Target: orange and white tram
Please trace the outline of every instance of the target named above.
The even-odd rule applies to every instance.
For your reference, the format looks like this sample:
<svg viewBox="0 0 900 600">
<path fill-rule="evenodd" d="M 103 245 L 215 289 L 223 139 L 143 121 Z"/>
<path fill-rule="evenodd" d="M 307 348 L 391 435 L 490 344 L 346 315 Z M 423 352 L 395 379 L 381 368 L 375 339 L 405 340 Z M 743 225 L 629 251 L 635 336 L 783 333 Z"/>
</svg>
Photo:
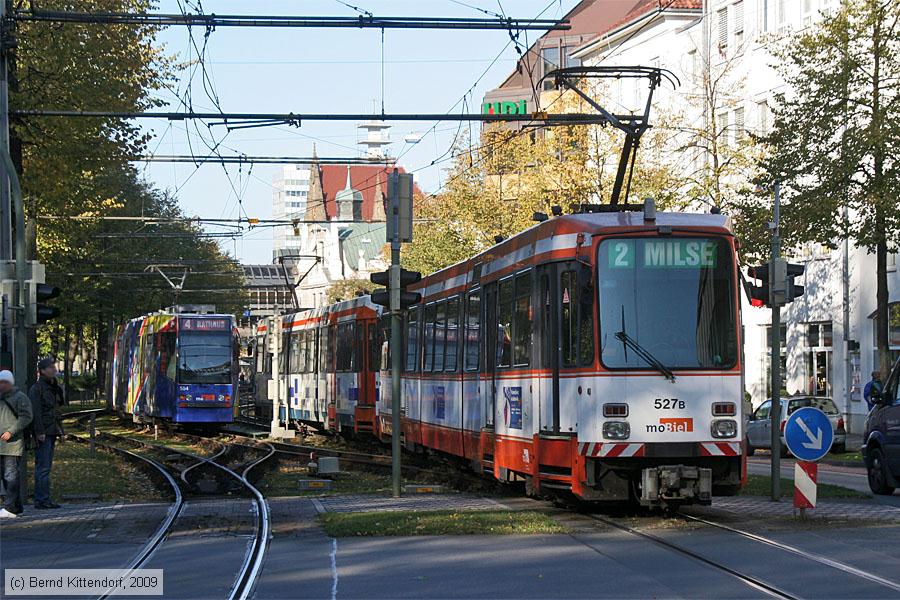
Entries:
<svg viewBox="0 0 900 600">
<path fill-rule="evenodd" d="M 502 481 L 524 481 L 529 492 L 569 492 L 584 500 L 637 500 L 646 505 L 710 502 L 712 494 L 736 494 L 744 478 L 740 292 L 735 243 L 727 217 L 714 214 L 656 213 L 650 206 L 642 211 L 600 212 L 552 217 L 468 260 L 436 272 L 410 288 L 423 294 L 422 302 L 404 314 L 402 401 L 403 444 L 460 456 L 476 468 Z M 274 363 L 280 373 L 279 411 L 283 420 L 307 422 L 331 430 L 369 431 L 382 439 L 391 435 L 388 322 L 381 309 L 362 297 L 320 309 L 283 316 L 272 324 L 283 337 Z"/>
</svg>

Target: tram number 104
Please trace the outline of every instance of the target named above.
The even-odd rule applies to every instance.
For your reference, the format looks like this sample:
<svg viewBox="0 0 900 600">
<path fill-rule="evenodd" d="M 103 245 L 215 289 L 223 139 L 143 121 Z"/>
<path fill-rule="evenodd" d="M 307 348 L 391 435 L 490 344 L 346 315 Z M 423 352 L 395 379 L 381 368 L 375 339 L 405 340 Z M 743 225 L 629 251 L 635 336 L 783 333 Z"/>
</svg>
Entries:
<svg viewBox="0 0 900 600">
<path fill-rule="evenodd" d="M 676 398 L 658 398 L 654 400 L 654 408 L 658 410 L 681 410 L 685 409 L 686 405 L 684 400 L 680 400 Z"/>
</svg>

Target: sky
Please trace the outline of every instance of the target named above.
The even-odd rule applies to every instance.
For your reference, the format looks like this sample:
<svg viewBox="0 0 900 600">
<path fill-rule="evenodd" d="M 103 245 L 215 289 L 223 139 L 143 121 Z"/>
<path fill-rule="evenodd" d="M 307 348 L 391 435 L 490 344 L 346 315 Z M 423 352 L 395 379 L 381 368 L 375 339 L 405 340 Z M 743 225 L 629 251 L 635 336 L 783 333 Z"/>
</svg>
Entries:
<svg viewBox="0 0 900 600">
<path fill-rule="evenodd" d="M 214 97 L 223 112 L 367 113 L 384 106 L 385 113 L 462 113 L 464 96 L 468 112 L 478 112 L 484 93 L 500 84 L 515 66 L 516 51 L 506 31 L 418 30 L 385 30 L 361 29 L 314 29 L 222 27 L 210 33 L 206 41 L 206 86 L 200 69 L 186 66 L 171 87 L 154 94 L 168 104 L 156 110 L 183 110 L 188 82 L 194 111 L 216 111 Z M 354 157 L 361 153 L 356 122 L 303 122 L 300 127 L 278 126 L 227 131 L 222 127 L 198 123 L 143 120 L 141 125 L 154 135 L 148 149 L 155 154 L 208 155 L 211 143 L 224 155 L 311 156 L 314 143 L 319 156 Z M 273 188 L 271 182 L 280 165 L 246 165 L 146 163 L 139 165 L 147 180 L 175 195 L 186 214 L 206 218 L 271 218 Z M 479 8 L 517 18 L 561 18 L 578 0 L 346 0 L 271 0 L 248 2 L 206 0 L 201 4 L 205 13 L 284 15 L 357 15 L 349 4 L 379 16 L 423 16 L 488 17 Z M 417 183 L 426 193 L 439 190 L 449 164 L 448 151 L 457 135 L 468 141 L 467 125 L 451 122 L 395 123 L 390 133 L 394 143 L 387 149 L 390 156 L 401 156 L 400 164 L 415 174 Z M 246 263 L 267 263 L 272 261 L 272 229 L 256 228 L 235 239 L 222 240 L 222 248 Z M 196 64 L 197 51 L 192 46 L 186 26 L 163 29 L 157 40 L 181 64 Z M 159 0 L 158 12 L 178 13 L 185 0 Z M 203 47 L 205 29 L 193 28 L 195 46 Z M 524 31 L 518 40 L 526 46 L 541 34 Z M 404 143 L 408 135 L 422 136 L 418 143 Z"/>
</svg>

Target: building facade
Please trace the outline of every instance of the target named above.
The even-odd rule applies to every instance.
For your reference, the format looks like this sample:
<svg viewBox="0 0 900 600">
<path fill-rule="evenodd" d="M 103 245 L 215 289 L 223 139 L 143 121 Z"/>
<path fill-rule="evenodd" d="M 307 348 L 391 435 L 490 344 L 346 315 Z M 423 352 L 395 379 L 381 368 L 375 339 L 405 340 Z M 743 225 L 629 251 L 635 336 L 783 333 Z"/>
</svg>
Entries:
<svg viewBox="0 0 900 600">
<path fill-rule="evenodd" d="M 306 211 L 307 199 L 309 191 L 310 167 L 303 165 L 285 165 L 273 178 L 273 219 L 286 220 L 302 219 Z M 301 240 L 295 235 L 292 224 L 274 227 L 273 236 L 274 257 L 294 253 L 301 247 Z"/>
<path fill-rule="evenodd" d="M 839 0 L 709 0 L 692 2 L 686 0 L 661 11 L 657 2 L 641 2 L 620 22 L 573 51 L 575 58 L 588 65 L 648 65 L 670 69 L 682 83 L 676 90 L 661 90 L 654 107 L 654 112 L 676 114 L 691 128 L 714 128 L 709 137 L 726 144 L 734 144 L 750 131 L 766 135 L 772 123 L 771 110 L 778 94 L 789 91 L 775 69 L 772 48 L 839 7 Z M 782 390 L 790 394 L 813 394 L 831 396 L 844 413 L 847 430 L 860 433 L 868 410 L 860 392 L 878 363 L 875 347 L 875 257 L 865 250 L 837 240 L 832 250 L 813 243 L 787 252 L 791 261 L 805 264 L 804 295 L 782 310 L 781 355 Z M 771 343 L 770 310 L 753 307 L 745 300 L 743 312 L 746 373 L 745 388 L 757 406 L 771 394 Z M 895 255 L 889 256 L 890 340 L 893 357 L 900 355 L 900 284 Z M 709 151 L 672 153 L 672 160 L 688 172 L 709 159 Z M 638 91 L 618 83 L 610 91 L 614 103 L 625 108 L 640 102 Z"/>
</svg>

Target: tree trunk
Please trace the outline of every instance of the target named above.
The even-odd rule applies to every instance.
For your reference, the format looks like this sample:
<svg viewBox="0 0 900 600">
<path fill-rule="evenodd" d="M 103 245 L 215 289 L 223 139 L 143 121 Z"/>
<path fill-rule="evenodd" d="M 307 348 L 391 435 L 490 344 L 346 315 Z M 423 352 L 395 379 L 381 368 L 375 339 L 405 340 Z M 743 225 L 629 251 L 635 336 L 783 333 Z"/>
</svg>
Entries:
<svg viewBox="0 0 900 600">
<path fill-rule="evenodd" d="M 97 328 L 96 343 L 97 347 L 96 366 L 95 373 L 96 371 L 97 390 L 101 391 L 105 389 L 107 365 L 107 343 L 108 333 L 106 328 L 106 324 L 101 313 L 97 320 Z"/>
<path fill-rule="evenodd" d="M 878 367 L 882 375 L 882 381 L 886 381 L 891 369 L 891 359 L 889 343 L 889 328 L 890 324 L 887 267 L 887 243 L 883 240 L 876 245 L 876 300 L 877 304 L 876 311 L 876 345 L 878 356 Z M 880 210 L 876 210 L 876 223 L 883 222 L 883 217 L 879 219 Z M 882 226 L 876 225 L 882 231 Z"/>
</svg>

